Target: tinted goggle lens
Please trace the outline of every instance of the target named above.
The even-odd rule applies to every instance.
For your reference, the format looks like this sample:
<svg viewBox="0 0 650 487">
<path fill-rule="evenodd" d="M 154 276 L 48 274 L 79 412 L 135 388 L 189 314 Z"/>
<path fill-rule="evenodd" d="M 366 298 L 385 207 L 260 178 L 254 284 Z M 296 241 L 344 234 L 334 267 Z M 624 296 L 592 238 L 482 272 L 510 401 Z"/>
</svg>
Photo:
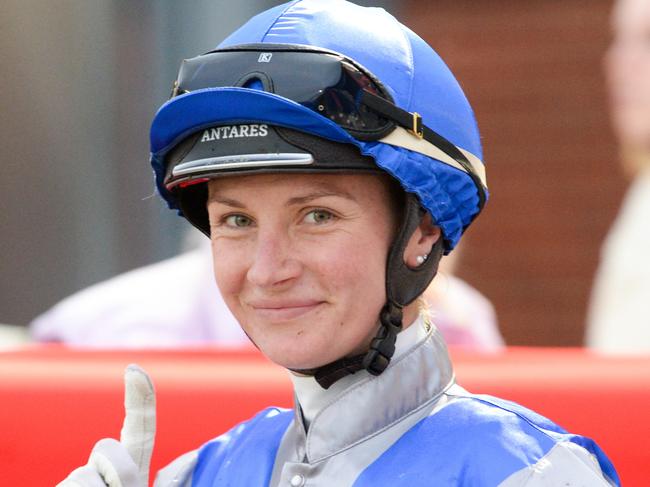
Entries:
<svg viewBox="0 0 650 487">
<path fill-rule="evenodd" d="M 479 211 L 483 206 L 487 196 L 484 168 L 480 159 L 474 156 L 470 159 L 453 143 L 424 124 L 420 115 L 403 109 L 395 105 L 391 96 L 378 79 L 356 62 L 338 53 L 296 45 L 268 44 L 250 44 L 217 50 L 183 61 L 172 96 L 207 88 L 238 87 L 262 89 L 298 103 L 330 119 L 357 139 L 367 141 L 385 141 L 389 144 L 424 154 L 466 172 L 476 185 L 479 198 Z M 396 134 L 396 138 L 386 140 Z"/>
<path fill-rule="evenodd" d="M 263 47 L 254 49 L 238 49 L 214 51 L 183 62 L 173 95 L 189 92 L 204 88 L 229 87 L 256 87 L 260 86 L 265 90 L 296 102 L 330 119 L 355 136 L 362 139 L 377 139 L 394 127 L 393 122 L 376 113 L 361 102 L 362 94 L 364 90 L 392 102 L 392 98 L 376 79 L 349 60 L 339 55 L 317 51 L 285 50 Z"/>
</svg>

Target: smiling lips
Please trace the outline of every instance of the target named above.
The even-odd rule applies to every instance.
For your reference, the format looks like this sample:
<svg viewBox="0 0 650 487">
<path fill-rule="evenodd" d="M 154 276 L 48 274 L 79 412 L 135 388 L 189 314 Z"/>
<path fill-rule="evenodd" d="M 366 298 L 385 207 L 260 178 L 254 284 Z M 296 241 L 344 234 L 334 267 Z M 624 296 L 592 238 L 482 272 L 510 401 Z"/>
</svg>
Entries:
<svg viewBox="0 0 650 487">
<path fill-rule="evenodd" d="M 267 301 L 251 302 L 247 305 L 261 318 L 272 322 L 281 321 L 286 321 L 298 318 L 318 308 L 325 301 L 309 300 L 301 301 L 288 301 L 284 302 L 278 301 Z"/>
</svg>

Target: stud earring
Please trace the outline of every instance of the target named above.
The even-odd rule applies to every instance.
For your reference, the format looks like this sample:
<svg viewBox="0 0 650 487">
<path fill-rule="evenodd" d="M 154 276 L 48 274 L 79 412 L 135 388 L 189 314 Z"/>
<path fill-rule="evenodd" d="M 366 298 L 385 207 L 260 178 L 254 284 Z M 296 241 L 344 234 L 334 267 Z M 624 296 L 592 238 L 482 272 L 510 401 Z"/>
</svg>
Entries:
<svg viewBox="0 0 650 487">
<path fill-rule="evenodd" d="M 420 255 L 416 257 L 416 261 L 418 265 L 422 265 L 427 259 L 428 258 L 428 254 L 423 254 L 425 255 Z"/>
</svg>

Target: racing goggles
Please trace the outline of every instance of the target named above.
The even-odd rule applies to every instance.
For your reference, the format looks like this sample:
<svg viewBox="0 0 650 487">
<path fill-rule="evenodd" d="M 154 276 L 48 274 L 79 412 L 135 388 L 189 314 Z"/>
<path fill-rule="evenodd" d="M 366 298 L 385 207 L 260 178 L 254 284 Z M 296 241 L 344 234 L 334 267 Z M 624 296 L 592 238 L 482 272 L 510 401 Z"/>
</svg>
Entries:
<svg viewBox="0 0 650 487">
<path fill-rule="evenodd" d="M 398 107 L 389 92 L 375 76 L 358 63 L 336 52 L 299 45 L 277 44 L 248 44 L 214 50 L 183 62 L 172 92 L 172 97 L 206 88 L 237 87 L 261 89 L 293 101 L 331 120 L 354 137 L 362 141 L 378 141 L 412 150 L 427 155 L 466 172 L 474 182 L 478 190 L 480 212 L 486 200 L 486 187 L 485 172 L 482 162 L 474 155 L 457 147 L 450 141 L 423 124 L 421 116 L 416 112 L 409 112 Z"/>
</svg>

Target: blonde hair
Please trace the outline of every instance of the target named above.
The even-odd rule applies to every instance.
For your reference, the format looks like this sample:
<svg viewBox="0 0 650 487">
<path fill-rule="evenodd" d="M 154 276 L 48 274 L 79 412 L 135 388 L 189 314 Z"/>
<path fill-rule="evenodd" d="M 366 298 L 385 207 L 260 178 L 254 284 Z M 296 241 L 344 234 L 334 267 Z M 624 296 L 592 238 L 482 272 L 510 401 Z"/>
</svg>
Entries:
<svg viewBox="0 0 650 487">
<path fill-rule="evenodd" d="M 422 294 L 416 300 L 418 307 L 419 315 L 425 319 L 432 320 L 432 314 L 431 310 L 430 305 L 426 299 Z"/>
</svg>

